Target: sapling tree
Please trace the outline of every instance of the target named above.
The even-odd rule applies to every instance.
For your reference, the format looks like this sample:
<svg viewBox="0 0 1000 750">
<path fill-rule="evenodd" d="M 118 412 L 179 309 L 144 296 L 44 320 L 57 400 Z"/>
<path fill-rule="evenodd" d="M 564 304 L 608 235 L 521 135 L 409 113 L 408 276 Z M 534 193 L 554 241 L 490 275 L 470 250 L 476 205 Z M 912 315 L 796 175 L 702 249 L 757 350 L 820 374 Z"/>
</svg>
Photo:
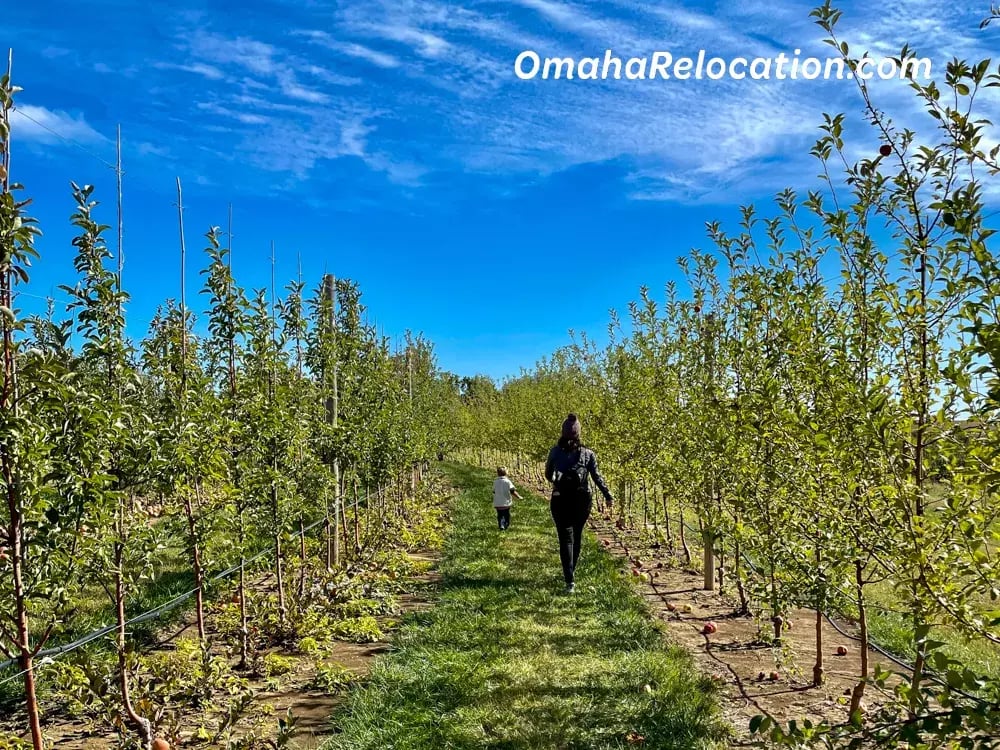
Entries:
<svg viewBox="0 0 1000 750">
<path fill-rule="evenodd" d="M 681 376 L 684 408 L 688 416 L 686 424 L 690 432 L 690 473 L 694 495 L 692 501 L 698 516 L 703 550 L 703 589 L 714 590 L 716 582 L 716 550 L 723 538 L 726 515 L 723 509 L 722 467 L 724 460 L 725 425 L 724 416 L 726 412 L 723 351 L 720 346 L 722 335 L 722 291 L 716 275 L 716 260 L 695 250 L 682 264 L 692 290 L 693 301 L 685 321 L 690 330 L 685 336 L 684 371 Z"/>
<path fill-rule="evenodd" d="M 277 337 L 274 313 L 268 302 L 266 290 L 257 290 L 249 309 L 247 345 L 242 372 L 244 392 L 242 417 L 246 425 L 242 459 L 245 467 L 242 471 L 247 492 L 254 496 L 258 507 L 266 509 L 274 551 L 274 565 L 280 624 L 285 625 L 287 611 L 282 538 L 287 534 L 289 521 L 288 515 L 290 482 L 288 473 L 292 435 L 286 413 L 288 390 L 285 386 L 283 348 Z"/>
<path fill-rule="evenodd" d="M 9 72 L 0 78 L 0 327 L 3 350 L 3 381 L 0 390 L 0 477 L 4 498 L 0 520 L 0 658 L 12 659 L 23 680 L 23 692 L 32 747 L 37 750 L 45 748 L 37 691 L 36 656 L 71 613 L 88 476 L 77 472 L 78 463 L 66 460 L 70 448 L 93 445 L 87 438 L 96 425 L 90 417 L 94 403 L 73 372 L 65 328 L 38 322 L 34 340 L 23 341 L 24 328 L 13 302 L 16 285 L 27 281 L 31 259 L 38 257 L 32 243 L 40 233 L 36 221 L 25 213 L 30 200 L 18 197 L 24 187 L 10 178 L 10 114 L 18 88 L 11 85 Z M 85 449 L 78 457 L 83 462 L 91 456 Z"/>
<path fill-rule="evenodd" d="M 76 329 L 83 341 L 78 365 L 88 389 L 102 406 L 96 413 L 100 428 L 89 436 L 93 442 L 87 505 L 101 534 L 92 542 L 89 560 L 92 577 L 103 585 L 114 607 L 116 620 L 117 681 L 122 704 L 123 724 L 130 725 L 147 745 L 153 740 L 150 718 L 139 715 L 133 702 L 126 626 L 126 605 L 135 585 L 148 578 L 158 548 L 144 496 L 159 462 L 154 430 L 147 411 L 141 408 L 139 379 L 124 332 L 123 304 L 127 299 L 116 274 L 104 265 L 111 255 L 102 236 L 108 227 L 93 219 L 92 187 L 72 185 L 77 208 L 71 220 L 81 233 L 72 241 L 78 252 L 73 264 L 82 278 L 75 287 L 62 287 L 72 300 L 68 308 L 75 313 Z"/>
<path fill-rule="evenodd" d="M 220 445 L 218 430 L 221 415 L 216 391 L 198 356 L 199 341 L 193 336 L 188 312 L 169 300 L 152 321 L 149 334 L 143 342 L 143 371 L 150 388 L 148 408 L 156 415 L 157 441 L 164 457 L 158 477 L 160 491 L 182 519 L 195 589 L 195 618 L 198 636 L 203 648 L 208 646 L 205 619 L 206 572 L 212 565 L 211 547 L 216 540 L 224 507 L 214 486 L 226 477 L 225 457 Z"/>
<path fill-rule="evenodd" d="M 337 326 L 337 304 L 336 283 L 332 275 L 326 275 L 308 304 L 311 323 L 305 351 L 305 360 L 309 370 L 317 381 L 317 395 L 321 401 L 314 406 L 318 410 L 322 410 L 325 418 L 323 422 L 316 422 L 317 429 L 314 437 L 316 448 L 333 475 L 332 492 L 325 498 L 326 516 L 325 528 L 326 540 L 326 568 L 329 573 L 340 564 L 339 530 L 341 495 L 338 422 L 339 416 L 339 360 Z"/>
<path fill-rule="evenodd" d="M 973 91 L 986 74 L 986 66 L 970 66 L 956 61 L 949 64 L 945 82 L 956 98 L 939 142 L 920 146 L 914 131 L 900 128 L 874 105 L 870 88 L 862 79 L 858 86 L 869 120 L 885 146 L 878 156 L 852 165 L 839 152 L 849 184 L 863 186 L 859 210 L 876 212 L 898 247 L 892 264 L 872 278 L 873 290 L 885 301 L 890 312 L 885 330 L 888 353 L 887 379 L 881 389 L 886 395 L 882 440 L 890 482 L 883 483 L 889 532 L 897 534 L 896 553 L 891 559 L 878 559 L 899 584 L 899 593 L 912 611 L 915 661 L 909 687 L 910 712 L 915 714 L 929 651 L 930 614 L 942 603 L 935 594 L 935 581 L 947 578 L 949 566 L 940 551 L 948 549 L 953 526 L 947 519 L 930 514 L 932 501 L 928 457 L 935 439 L 933 425 L 955 420 L 957 405 L 945 371 L 948 343 L 956 331 L 958 314 L 969 285 L 967 245 L 955 240 L 953 207 L 967 208 L 977 189 L 967 181 L 970 152 L 975 152 L 980 139 L 971 114 Z M 827 5 L 813 13 L 852 70 L 857 65 L 846 43 L 839 41 L 834 30 L 840 14 Z M 935 119 L 941 120 L 938 87 L 913 83 L 934 105 L 927 109 Z M 913 52 L 904 46 L 898 59 L 911 60 Z"/>
<path fill-rule="evenodd" d="M 858 682 L 851 694 L 850 715 L 857 715 L 871 674 L 868 661 L 869 640 L 867 587 L 886 578 L 887 574 L 874 561 L 892 554 L 892 540 L 884 535 L 880 525 L 887 510 L 881 506 L 887 499 L 877 490 L 886 475 L 886 456 L 879 438 L 888 429 L 886 404 L 889 399 L 882 389 L 887 377 L 885 363 L 885 332 L 889 330 L 891 307 L 878 289 L 877 280 L 885 277 L 889 259 L 873 239 L 871 228 L 878 218 L 874 208 L 866 199 L 868 188 L 864 181 L 853 186 L 855 202 L 849 209 L 836 200 L 830 208 L 818 192 L 811 193 L 803 205 L 820 219 L 825 237 L 833 244 L 841 269 L 841 284 L 837 291 L 838 327 L 831 330 L 828 351 L 836 376 L 827 395 L 833 399 L 832 414 L 839 417 L 837 429 L 827 433 L 838 461 L 841 487 L 838 497 L 846 511 L 838 516 L 840 531 L 836 540 L 842 547 L 840 559 L 853 569 L 844 585 L 853 595 L 853 610 L 859 624 L 860 669 Z M 826 117 L 821 129 L 824 133 L 812 150 L 823 167 L 823 176 L 832 194 L 837 195 L 830 163 L 831 154 L 843 149 L 843 116 Z"/>
<path fill-rule="evenodd" d="M 240 616 L 239 645 L 240 668 L 246 668 L 249 656 L 249 635 L 247 601 L 246 558 L 253 544 L 249 514 L 254 500 L 246 490 L 244 456 L 253 427 L 246 418 L 245 397 L 238 375 L 238 366 L 242 362 L 244 342 L 247 330 L 247 302 L 244 294 L 234 281 L 228 261 L 229 251 L 221 247 L 218 238 L 218 229 L 214 226 L 205 234 L 209 244 L 206 249 L 209 265 L 202 272 L 206 277 L 203 293 L 209 296 L 210 306 L 207 314 L 209 335 L 204 344 L 206 370 L 218 389 L 221 408 L 218 432 L 220 445 L 225 452 L 226 476 L 219 489 L 232 508 L 230 516 L 235 532 L 239 569 L 237 592 Z"/>
<path fill-rule="evenodd" d="M 309 330 L 303 300 L 304 283 L 296 281 L 287 286 L 288 295 L 278 303 L 282 337 L 288 348 L 289 366 L 285 368 L 281 386 L 285 392 L 284 410 L 285 428 L 288 435 L 287 475 L 293 484 L 294 493 L 298 500 L 299 528 L 304 528 L 306 520 L 312 520 L 314 500 L 324 496 L 325 487 L 329 484 L 328 472 L 322 463 L 313 443 L 313 436 L 318 428 L 319 412 L 313 407 L 318 400 L 315 384 L 306 371 L 306 347 Z M 306 569 L 304 550 L 305 540 L 304 534 L 300 540 L 300 566 L 297 590 L 300 602 L 304 596 Z"/>
</svg>

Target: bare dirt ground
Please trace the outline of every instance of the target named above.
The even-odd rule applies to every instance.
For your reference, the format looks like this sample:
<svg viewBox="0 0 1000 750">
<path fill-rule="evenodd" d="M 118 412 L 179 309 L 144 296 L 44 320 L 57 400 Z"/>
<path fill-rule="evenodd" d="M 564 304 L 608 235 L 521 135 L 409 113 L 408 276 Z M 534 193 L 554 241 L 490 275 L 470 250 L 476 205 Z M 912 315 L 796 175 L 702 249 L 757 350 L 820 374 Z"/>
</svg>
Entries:
<svg viewBox="0 0 1000 750">
<path fill-rule="evenodd" d="M 259 677 L 250 681 L 255 694 L 248 716 L 268 716 L 268 726 L 273 725 L 290 709 L 296 719 L 297 731 L 289 746 L 295 750 L 316 750 L 331 733 L 329 721 L 334 709 L 344 698 L 344 692 L 333 694 L 312 687 L 318 670 L 316 660 L 273 649 L 272 652 L 291 659 L 293 665 L 276 686 Z M 360 681 L 367 675 L 376 657 L 390 650 L 390 638 L 401 617 L 430 606 L 439 576 L 436 571 L 437 553 L 425 552 L 408 555 L 423 571 L 406 581 L 403 592 L 396 597 L 397 606 L 393 614 L 376 618 L 383 632 L 382 640 L 372 643 L 335 642 L 320 663 L 346 668 Z M 71 750 L 109 750 L 118 746 L 114 733 L 94 729 L 70 717 L 49 711 L 43 718 L 43 732 L 56 748 Z M 161 634 L 156 646 L 146 653 L 169 652 L 180 638 L 196 636 L 196 625 L 192 614 Z M 180 746 L 211 748 L 224 746 L 190 739 L 198 718 L 192 711 Z M 19 730 L 25 726 L 24 716 L 13 716 L 0 720 L 0 729 Z M 223 639 L 213 637 L 217 632 L 213 619 L 214 608 L 207 608 L 206 626 L 209 637 L 216 644 Z M 271 592 L 274 578 L 268 575 L 254 582 L 253 587 L 256 592 Z M 222 647 L 217 645 L 212 648 L 213 655 L 226 655 Z"/>
<path fill-rule="evenodd" d="M 764 713 L 784 723 L 792 719 L 828 720 L 840 723 L 848 718 L 849 694 L 860 672 L 860 652 L 854 639 L 845 637 L 824 619 L 822 625 L 825 678 L 822 687 L 812 685 L 813 666 L 816 660 L 816 612 L 799 609 L 788 616 L 792 628 L 784 630 L 781 647 L 772 646 L 767 637 L 773 634 L 772 625 L 738 613 L 738 602 L 716 592 L 703 591 L 703 574 L 686 563 L 684 558 L 665 548 L 654 549 L 640 543 L 638 531 L 618 529 L 613 520 L 595 512 L 589 524 L 605 548 L 629 563 L 624 573 L 634 578 L 652 613 L 662 623 L 668 639 L 693 654 L 701 670 L 721 684 L 724 714 L 738 732 L 734 747 L 748 745 L 750 719 Z M 898 670 L 897 666 L 876 652 L 869 651 L 869 668 L 873 671 L 877 663 L 887 670 Z M 868 685 L 864 704 L 870 709 L 877 704 L 880 697 L 873 685 Z M 703 634 L 705 623 L 714 622 L 718 630 L 713 634 Z M 837 621 L 838 628 L 855 636 L 852 625 Z M 847 655 L 837 656 L 837 646 L 846 646 Z M 648 583 L 631 570 L 650 574 Z"/>
</svg>

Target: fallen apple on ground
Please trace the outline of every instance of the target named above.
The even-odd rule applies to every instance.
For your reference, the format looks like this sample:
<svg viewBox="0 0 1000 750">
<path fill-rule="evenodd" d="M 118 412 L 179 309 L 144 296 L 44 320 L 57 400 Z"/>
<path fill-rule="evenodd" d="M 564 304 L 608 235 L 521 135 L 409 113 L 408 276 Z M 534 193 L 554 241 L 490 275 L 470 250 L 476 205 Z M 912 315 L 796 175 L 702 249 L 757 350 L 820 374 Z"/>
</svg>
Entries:
<svg viewBox="0 0 1000 750">
<path fill-rule="evenodd" d="M 713 634 L 717 632 L 717 626 L 715 622 L 710 621 L 705 623 L 702 629 L 703 634 Z"/>
<path fill-rule="evenodd" d="M 836 654 L 839 656 L 846 656 L 848 652 L 847 646 L 841 645 L 836 648 Z"/>
</svg>

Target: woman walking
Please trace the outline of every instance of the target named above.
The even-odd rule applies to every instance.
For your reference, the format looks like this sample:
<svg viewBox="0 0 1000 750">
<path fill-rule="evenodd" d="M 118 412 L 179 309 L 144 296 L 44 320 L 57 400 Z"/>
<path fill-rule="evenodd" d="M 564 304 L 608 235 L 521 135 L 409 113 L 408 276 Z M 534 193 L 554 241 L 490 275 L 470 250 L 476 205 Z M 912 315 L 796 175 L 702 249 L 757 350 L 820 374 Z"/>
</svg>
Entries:
<svg viewBox="0 0 1000 750">
<path fill-rule="evenodd" d="M 574 575 L 580 552 L 583 530 L 592 508 L 592 497 L 588 479 L 592 477 L 608 505 L 613 503 L 612 497 L 598 469 L 595 453 L 580 443 L 581 424 L 576 415 L 571 413 L 563 423 L 561 436 L 557 444 L 550 451 L 546 464 L 545 474 L 547 479 L 553 486 L 550 508 L 558 533 L 560 555 L 567 593 L 574 593 Z"/>
</svg>

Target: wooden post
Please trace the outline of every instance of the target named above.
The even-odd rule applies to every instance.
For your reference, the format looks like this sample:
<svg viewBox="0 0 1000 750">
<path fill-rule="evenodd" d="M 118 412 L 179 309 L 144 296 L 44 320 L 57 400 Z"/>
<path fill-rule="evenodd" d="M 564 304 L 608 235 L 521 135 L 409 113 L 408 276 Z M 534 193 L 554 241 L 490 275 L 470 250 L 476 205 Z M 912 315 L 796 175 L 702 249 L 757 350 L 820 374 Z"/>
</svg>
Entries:
<svg viewBox="0 0 1000 750">
<path fill-rule="evenodd" d="M 341 554 L 340 545 L 340 527 L 341 483 L 339 457 L 332 456 L 332 468 L 334 476 L 334 494 L 332 528 L 328 528 L 328 568 L 339 566 Z M 335 277 L 327 273 L 324 277 L 323 288 L 323 295 L 328 308 L 328 318 L 329 334 L 334 345 L 336 341 L 336 298 Z M 327 364 L 332 367 L 332 392 L 328 394 L 326 399 L 327 419 L 329 424 L 336 428 L 338 421 L 339 404 L 338 383 L 338 362 L 335 352 L 332 363 Z"/>
</svg>

